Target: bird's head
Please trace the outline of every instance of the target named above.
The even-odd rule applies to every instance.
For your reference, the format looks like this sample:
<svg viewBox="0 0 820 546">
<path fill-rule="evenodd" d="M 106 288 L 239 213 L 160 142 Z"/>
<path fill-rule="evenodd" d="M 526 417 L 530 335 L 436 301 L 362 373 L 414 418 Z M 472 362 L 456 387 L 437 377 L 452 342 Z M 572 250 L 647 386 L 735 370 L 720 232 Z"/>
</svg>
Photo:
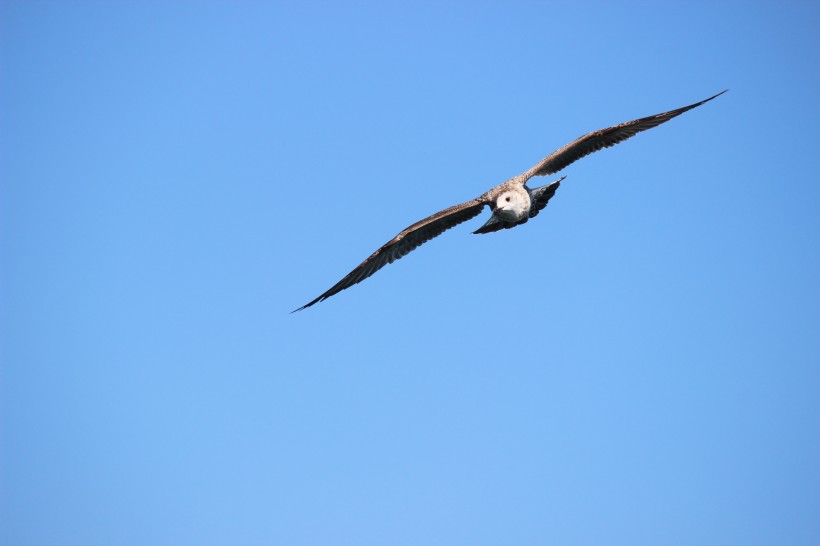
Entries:
<svg viewBox="0 0 820 546">
<path fill-rule="evenodd" d="M 529 203 L 525 202 L 524 194 L 513 191 L 505 191 L 498 196 L 495 203 L 494 213 L 501 218 L 510 219 L 516 219 L 527 212 Z"/>
</svg>

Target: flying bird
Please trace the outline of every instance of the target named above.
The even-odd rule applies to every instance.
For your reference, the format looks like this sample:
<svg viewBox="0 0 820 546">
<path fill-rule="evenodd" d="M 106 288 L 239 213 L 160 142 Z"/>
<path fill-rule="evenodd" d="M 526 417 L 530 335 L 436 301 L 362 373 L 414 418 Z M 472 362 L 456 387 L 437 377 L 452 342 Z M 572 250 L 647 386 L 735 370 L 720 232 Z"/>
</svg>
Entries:
<svg viewBox="0 0 820 546">
<path fill-rule="evenodd" d="M 707 102 L 729 90 L 725 90 L 697 103 L 663 113 L 634 120 L 586 134 L 553 152 L 530 169 L 498 185 L 476 198 L 440 211 L 406 228 L 376 251 L 326 292 L 294 311 L 300 311 L 328 298 L 366 279 L 385 266 L 403 257 L 421 245 L 453 227 L 479 215 L 485 206 L 489 206 L 492 214 L 488 221 L 473 233 L 484 234 L 512 228 L 524 224 L 544 209 L 557 190 L 565 176 L 547 185 L 530 189 L 525 183 L 533 177 L 549 175 L 557 173 L 576 161 L 603 148 L 611 147 L 645 130 L 655 127 Z"/>
</svg>

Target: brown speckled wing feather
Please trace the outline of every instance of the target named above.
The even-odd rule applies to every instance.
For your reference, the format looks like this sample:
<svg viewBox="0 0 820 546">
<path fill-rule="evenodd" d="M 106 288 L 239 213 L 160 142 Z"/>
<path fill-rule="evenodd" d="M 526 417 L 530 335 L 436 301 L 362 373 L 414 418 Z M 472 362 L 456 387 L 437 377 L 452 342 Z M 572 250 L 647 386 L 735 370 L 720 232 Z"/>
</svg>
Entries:
<svg viewBox="0 0 820 546">
<path fill-rule="evenodd" d="M 312 301 L 294 311 L 300 311 L 328 298 L 364 280 L 385 266 L 403 257 L 421 245 L 439 235 L 445 231 L 480 214 L 486 203 L 482 200 L 476 199 L 445 209 L 414 224 L 405 229 L 376 251 L 352 271 L 327 291 Z"/>
<path fill-rule="evenodd" d="M 533 176 L 542 176 L 558 172 L 579 159 L 604 148 L 612 146 L 630 138 L 639 132 L 655 127 L 687 111 L 697 107 L 728 91 L 724 91 L 702 101 L 680 108 L 656 115 L 638 119 L 589 133 L 581 137 L 552 153 L 524 174 L 522 179 L 527 180 Z"/>
</svg>

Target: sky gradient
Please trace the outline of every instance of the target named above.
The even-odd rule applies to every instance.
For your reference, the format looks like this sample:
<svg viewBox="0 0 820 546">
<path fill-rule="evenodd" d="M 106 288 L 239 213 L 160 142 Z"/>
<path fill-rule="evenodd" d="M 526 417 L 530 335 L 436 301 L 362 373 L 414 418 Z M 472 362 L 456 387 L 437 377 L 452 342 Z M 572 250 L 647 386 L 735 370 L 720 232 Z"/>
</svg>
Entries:
<svg viewBox="0 0 820 546">
<path fill-rule="evenodd" d="M 815 545 L 820 543 L 820 289 L 820 107 L 820 4 L 809 2 L 580 3 L 40 2 L 0 3 L 0 543 L 8 546 L 553 544 L 572 545 Z M 561 188 L 545 210 L 525 226 L 486 236 L 471 235 L 489 213 L 457 227 L 349 290 L 298 314 L 288 313 L 322 293 L 400 230 L 431 213 L 478 196 L 585 132 L 690 104 L 727 88 L 731 91 L 698 109 L 567 167 Z"/>
</svg>

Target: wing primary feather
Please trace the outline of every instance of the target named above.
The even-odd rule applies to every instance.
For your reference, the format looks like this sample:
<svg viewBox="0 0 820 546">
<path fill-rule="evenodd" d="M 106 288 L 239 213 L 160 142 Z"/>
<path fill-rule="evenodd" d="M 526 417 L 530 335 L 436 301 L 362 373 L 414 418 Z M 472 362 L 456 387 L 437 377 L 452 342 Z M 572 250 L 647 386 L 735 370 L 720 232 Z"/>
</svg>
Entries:
<svg viewBox="0 0 820 546">
<path fill-rule="evenodd" d="M 596 131 L 588 133 L 557 150 L 542 160 L 523 175 L 522 179 L 527 180 L 533 176 L 542 176 L 556 173 L 562 170 L 574 162 L 588 155 L 604 148 L 613 146 L 630 138 L 640 132 L 657 126 L 670 120 L 719 96 L 728 91 L 727 89 L 711 97 L 696 103 L 663 113 L 638 119 Z"/>
<path fill-rule="evenodd" d="M 380 248 L 342 279 L 321 295 L 291 313 L 303 310 L 336 294 L 366 279 L 385 266 L 403 257 L 423 244 L 441 234 L 445 231 L 480 214 L 486 203 L 483 199 L 476 199 L 443 210 L 420 221 L 408 227 Z"/>
</svg>

